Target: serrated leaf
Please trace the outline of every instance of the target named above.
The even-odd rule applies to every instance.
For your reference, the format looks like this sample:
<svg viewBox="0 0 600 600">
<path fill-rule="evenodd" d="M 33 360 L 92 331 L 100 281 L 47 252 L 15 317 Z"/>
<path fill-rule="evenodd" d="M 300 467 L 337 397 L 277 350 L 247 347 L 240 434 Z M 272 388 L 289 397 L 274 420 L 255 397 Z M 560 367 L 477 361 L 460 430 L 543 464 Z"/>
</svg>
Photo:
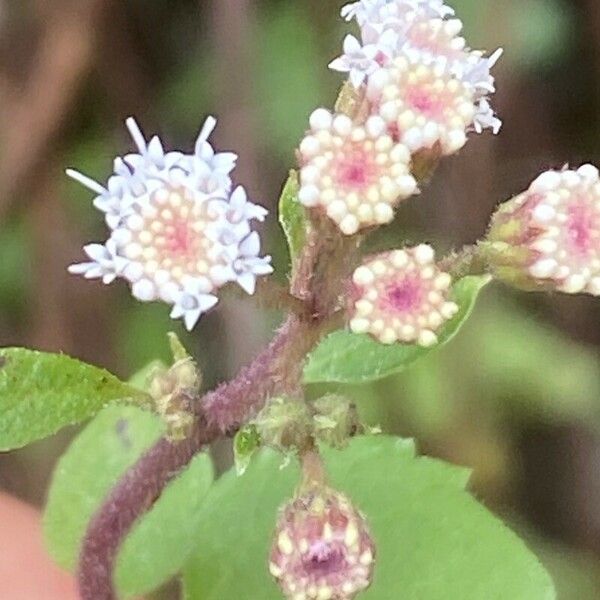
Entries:
<svg viewBox="0 0 600 600">
<path fill-rule="evenodd" d="M 148 398 L 138 389 L 123 382 L 107 371 L 61 354 L 44 353 L 20 348 L 2 348 L 0 352 L 0 451 L 22 447 L 30 442 L 50 436 L 63 427 L 81 422 L 93 416 L 107 404 L 118 402 L 143 404 Z"/>
<path fill-rule="evenodd" d="M 294 265 L 296 259 L 302 250 L 306 239 L 308 224 L 304 207 L 300 203 L 298 199 L 299 185 L 298 173 L 292 170 L 284 187 L 280 198 L 279 207 L 279 221 L 285 234 L 287 241 L 292 265 Z"/>
<path fill-rule="evenodd" d="M 368 518 L 378 551 L 373 586 L 360 597 L 366 600 L 539 600 L 552 600 L 556 596 L 551 580 L 536 558 L 519 538 L 464 490 L 468 478 L 466 471 L 437 460 L 415 457 L 413 442 L 385 436 L 355 438 L 346 451 L 324 450 L 324 455 L 333 485 L 347 493 Z M 281 593 L 268 575 L 268 556 L 278 507 L 291 496 L 300 476 L 295 466 L 279 472 L 279 455 L 263 449 L 240 479 L 230 471 L 214 485 L 202 506 L 197 552 L 183 570 L 186 600 L 221 600 L 225 598 L 259 598 L 263 600 L 280 600 Z"/>
<path fill-rule="evenodd" d="M 432 348 L 425 348 L 417 345 L 397 344 L 389 346 L 383 345 L 367 335 L 354 334 L 348 331 L 337 331 L 328 336 L 309 356 L 304 371 L 304 383 L 319 383 L 332 382 L 357 384 L 384 378 L 393 374 L 401 372 L 417 360 L 451 340 L 457 333 L 472 312 L 479 293 L 490 280 L 489 276 L 467 276 L 456 282 L 453 288 L 453 300 L 459 305 L 459 310 L 455 317 L 447 322 L 439 334 L 439 343 Z"/>
<path fill-rule="evenodd" d="M 75 568 L 81 542 L 90 519 L 105 497 L 121 476 L 164 431 L 164 425 L 157 416 L 134 407 L 110 407 L 100 413 L 75 440 L 60 460 L 54 473 L 44 518 L 44 533 L 50 553 L 61 566 L 70 570 Z M 131 596 L 146 593 L 159 586 L 176 574 L 196 543 L 191 524 L 198 511 L 198 507 L 211 483 L 213 474 L 211 462 L 206 455 L 199 455 L 190 463 L 189 467 L 170 484 L 150 511 L 136 525 L 125 541 L 117 560 L 115 579 L 120 595 Z"/>
</svg>

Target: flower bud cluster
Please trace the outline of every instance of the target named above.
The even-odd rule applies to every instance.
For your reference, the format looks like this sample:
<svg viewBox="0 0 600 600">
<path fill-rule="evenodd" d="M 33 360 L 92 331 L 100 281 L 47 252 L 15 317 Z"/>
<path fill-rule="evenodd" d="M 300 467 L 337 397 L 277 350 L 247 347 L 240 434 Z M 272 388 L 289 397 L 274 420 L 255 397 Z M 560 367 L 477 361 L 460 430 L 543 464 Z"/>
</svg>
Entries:
<svg viewBox="0 0 600 600">
<path fill-rule="evenodd" d="M 344 54 L 329 65 L 331 69 L 348 73 L 353 84 L 358 88 L 366 80 L 373 113 L 382 116 L 391 130 L 414 151 L 441 143 L 443 154 L 452 154 L 466 143 L 466 133 L 474 129 L 479 133 L 488 127 L 497 133 L 502 124 L 494 114 L 487 97 L 495 91 L 495 83 L 490 71 L 502 54 L 500 49 L 487 58 L 481 51 L 472 51 L 462 35 L 463 23 L 453 16 L 455 12 L 442 2 L 435 0 L 362 0 L 343 7 L 342 14 L 346 19 L 357 19 L 361 30 L 361 41 L 349 34 L 344 41 Z"/>
<path fill-rule="evenodd" d="M 344 234 L 351 235 L 367 227 L 388 223 L 393 220 L 395 207 L 399 201 L 414 194 L 417 189 L 417 183 L 409 171 L 410 154 L 405 146 L 394 142 L 387 132 L 383 119 L 374 116 L 368 119 L 364 125 L 356 125 L 347 115 L 335 115 L 324 109 L 317 109 L 310 117 L 311 130 L 300 145 L 301 171 L 301 187 L 299 198 L 306 207 L 320 207 L 339 227 Z"/>
<path fill-rule="evenodd" d="M 350 294 L 350 329 L 357 334 L 368 333 L 383 344 L 404 343 L 416 343 L 422 346 L 432 346 L 438 342 L 437 333 L 445 322 L 457 314 L 458 307 L 450 298 L 452 278 L 436 266 L 434 250 L 426 244 L 415 247 L 388 252 L 372 257 L 354 272 Z"/>
<path fill-rule="evenodd" d="M 170 439 L 177 440 L 185 439 L 189 433 L 194 421 L 193 410 L 193 404 L 197 399 L 197 394 L 200 382 L 200 374 L 193 360 L 189 357 L 180 359 L 168 369 L 156 369 L 150 378 L 149 387 L 149 392 L 154 401 L 157 413 L 161 416 L 167 427 L 167 434 Z"/>
<path fill-rule="evenodd" d="M 230 175 L 238 157 L 231 153 L 216 153 L 207 139 L 217 124 L 210 116 L 201 131 L 193 154 L 178 152 L 165 152 L 159 138 L 155 136 L 148 144 L 134 120 L 128 118 L 127 125 L 139 151 L 114 160 L 114 173 L 105 187 L 76 171 L 69 170 L 68 174 L 97 194 L 93 205 L 104 214 L 111 233 L 105 244 L 89 244 L 84 249 L 91 261 L 70 266 L 70 272 L 90 278 L 100 278 L 107 284 L 120 277 L 129 282 L 134 297 L 144 302 L 160 300 L 172 306 L 171 318 L 183 318 L 187 328 L 192 329 L 202 314 L 219 302 L 215 292 L 228 282 L 237 282 L 249 295 L 254 293 L 257 276 L 271 273 L 270 257 L 260 257 L 260 238 L 250 227 L 253 220 L 263 221 L 267 213 L 265 209 L 248 201 L 244 188 L 240 186 L 233 190 Z"/>
<path fill-rule="evenodd" d="M 497 277 L 517 287 L 528 290 L 548 289 L 569 293 L 587 293 L 596 296 L 600 295 L 600 176 L 597 168 L 588 164 L 577 169 L 551 170 L 540 175 L 525 192 L 501 206 L 493 218 L 489 233 L 482 247 L 490 266 Z"/>
<path fill-rule="evenodd" d="M 282 508 L 277 525 L 275 538 L 270 557 L 269 570 L 280 586 L 286 598 L 293 600 L 350 600 L 370 585 L 374 564 L 374 544 L 364 518 L 354 507 L 346 496 L 326 487 L 316 485 L 304 491 Z"/>
</svg>

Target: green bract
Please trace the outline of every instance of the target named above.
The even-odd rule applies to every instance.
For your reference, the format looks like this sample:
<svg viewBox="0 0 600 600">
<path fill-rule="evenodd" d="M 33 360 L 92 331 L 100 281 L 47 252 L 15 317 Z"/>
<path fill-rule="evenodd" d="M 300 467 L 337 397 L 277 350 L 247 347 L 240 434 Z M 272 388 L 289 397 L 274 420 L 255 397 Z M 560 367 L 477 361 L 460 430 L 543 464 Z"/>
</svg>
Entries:
<svg viewBox="0 0 600 600">
<path fill-rule="evenodd" d="M 298 200 L 299 184 L 297 171 L 292 170 L 282 192 L 279 204 L 279 221 L 285 234 L 287 240 L 292 267 L 300 254 L 304 245 L 308 228 L 308 221 L 306 217 L 305 210 Z"/>
</svg>

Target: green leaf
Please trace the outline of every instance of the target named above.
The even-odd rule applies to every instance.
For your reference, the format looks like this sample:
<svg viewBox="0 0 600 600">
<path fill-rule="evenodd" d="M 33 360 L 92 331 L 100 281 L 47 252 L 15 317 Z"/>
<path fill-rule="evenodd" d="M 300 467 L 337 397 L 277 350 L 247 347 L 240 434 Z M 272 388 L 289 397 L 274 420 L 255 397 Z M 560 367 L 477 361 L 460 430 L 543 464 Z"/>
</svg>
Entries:
<svg viewBox="0 0 600 600">
<path fill-rule="evenodd" d="M 122 382 L 107 371 L 84 363 L 64 355 L 45 353 L 19 348 L 2 348 L 0 352 L 0 451 L 21 447 L 33 441 L 52 435 L 63 427 L 78 423 L 91 417 L 108 404 L 116 402 L 141 404 L 147 400 L 147 396 L 137 389 Z"/>
<path fill-rule="evenodd" d="M 389 346 L 383 345 L 367 335 L 354 334 L 348 331 L 337 331 L 327 337 L 309 356 L 308 362 L 304 370 L 304 383 L 319 383 L 332 382 L 357 384 L 384 378 L 393 374 L 401 372 L 414 362 L 452 339 L 471 314 L 480 291 L 491 279 L 487 276 L 467 276 L 455 283 L 453 290 L 453 300 L 459 305 L 459 310 L 455 317 L 446 324 L 439 334 L 439 343 L 432 348 L 425 348 L 417 345 L 397 344 Z"/>
<path fill-rule="evenodd" d="M 288 244 L 292 266 L 300 253 L 304 245 L 307 233 L 308 223 L 304 208 L 300 203 L 298 199 L 299 186 L 298 173 L 292 169 L 282 192 L 279 204 L 279 221 L 285 234 Z"/>
<path fill-rule="evenodd" d="M 324 455 L 333 485 L 349 494 L 357 506 L 367 515 L 377 546 L 377 561 L 373 586 L 360 597 L 366 600 L 551 600 L 555 597 L 552 581 L 535 557 L 515 534 L 464 490 L 468 477 L 468 471 L 432 459 L 415 457 L 413 442 L 385 436 L 355 438 L 346 451 L 325 450 Z M 263 600 L 280 600 L 281 594 L 268 575 L 267 562 L 278 507 L 292 495 L 299 476 L 297 467 L 279 471 L 280 456 L 264 449 L 252 462 L 244 476 L 229 472 L 213 486 L 201 508 L 198 551 L 184 568 L 184 585 L 187 600 L 219 600 L 232 598 L 259 598 Z"/>
<path fill-rule="evenodd" d="M 253 457 L 261 445 L 261 438 L 255 425 L 251 424 L 240 429 L 235 436 L 233 446 L 235 467 L 238 475 L 243 475 L 247 469 Z"/>
<path fill-rule="evenodd" d="M 89 521 L 109 491 L 123 474 L 160 436 L 165 428 L 158 417 L 135 407 L 110 407 L 100 413 L 76 439 L 60 460 L 54 474 L 44 518 L 44 533 L 50 553 L 61 566 L 70 570 L 75 568 L 80 545 Z M 142 594 L 156 588 L 176 574 L 196 543 L 191 523 L 213 478 L 212 465 L 207 455 L 197 455 L 185 471 L 167 487 L 158 501 L 127 537 L 118 557 L 115 579 L 119 592 L 126 596 Z"/>
</svg>

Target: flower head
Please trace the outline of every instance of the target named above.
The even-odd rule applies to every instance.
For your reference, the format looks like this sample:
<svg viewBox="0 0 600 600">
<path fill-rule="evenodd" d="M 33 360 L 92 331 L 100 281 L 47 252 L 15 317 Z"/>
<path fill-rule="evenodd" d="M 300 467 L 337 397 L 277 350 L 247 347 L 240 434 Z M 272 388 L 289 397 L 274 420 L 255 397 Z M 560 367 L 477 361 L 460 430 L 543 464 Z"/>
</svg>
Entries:
<svg viewBox="0 0 600 600">
<path fill-rule="evenodd" d="M 364 518 L 352 505 L 349 499 L 341 493 L 327 488 L 316 487 L 302 493 L 281 510 L 269 564 L 270 571 L 288 599 L 302 598 L 314 600 L 350 600 L 370 585 L 374 564 L 374 545 Z"/>
<path fill-rule="evenodd" d="M 577 170 L 551 170 L 544 173 L 535 180 L 527 191 L 501 206 L 493 219 L 484 248 L 496 276 L 518 287 L 528 290 L 547 289 L 570 293 L 588 293 L 596 296 L 600 295 L 600 179 L 598 169 L 588 163 Z"/>
<path fill-rule="evenodd" d="M 129 281 L 134 296 L 141 301 L 161 300 L 173 306 L 172 318 L 183 318 L 188 329 L 192 329 L 202 314 L 217 303 L 216 290 L 228 282 L 236 282 L 249 293 L 254 293 L 256 276 L 271 273 L 270 257 L 259 258 L 260 242 L 257 234 L 251 231 L 251 220 L 264 220 L 267 210 L 248 201 L 245 191 L 241 186 L 232 191 L 231 173 L 237 157 L 231 153 L 216 153 L 207 139 L 216 124 L 216 120 L 209 116 L 199 135 L 194 154 L 189 155 L 179 152 L 165 152 L 158 136 L 147 143 L 134 119 L 126 121 L 139 151 L 115 160 L 115 172 L 104 187 L 76 171 L 69 170 L 68 174 L 96 193 L 94 205 L 105 214 L 111 233 L 105 245 L 95 243 L 84 248 L 92 261 L 70 266 L 69 271 L 90 278 L 102 278 L 106 284 L 119 277 Z"/>
<path fill-rule="evenodd" d="M 435 62 L 421 60 L 417 57 L 402 56 L 395 59 L 391 65 L 378 71 L 368 81 L 367 96 L 372 105 L 372 110 L 382 118 L 391 132 L 413 152 L 439 144 L 443 154 L 452 154 L 461 148 L 467 142 L 467 131 L 473 124 L 476 109 L 474 89 L 453 76 L 447 67 Z"/>
<path fill-rule="evenodd" d="M 414 343 L 424 346 L 434 345 L 438 341 L 436 333 L 446 321 L 457 313 L 459 307 L 449 299 L 452 280 L 449 274 L 441 271 L 435 264 L 433 249 L 426 244 L 415 247 L 388 252 L 375 256 L 356 270 L 353 276 L 353 284 L 350 296 L 350 329 L 355 333 L 368 333 L 385 345 L 397 342 Z"/>
<path fill-rule="evenodd" d="M 428 148 L 439 141 L 445 154 L 453 153 L 465 143 L 468 130 L 480 133 L 486 128 L 497 134 L 502 124 L 491 108 L 488 96 L 495 91 L 495 81 L 490 71 L 502 54 L 501 48 L 487 58 L 482 51 L 470 50 L 462 33 L 463 25 L 460 19 L 450 17 L 455 13 L 440 0 L 364 0 L 344 7 L 341 14 L 347 18 L 356 18 L 360 25 L 362 42 L 351 36 L 345 40 L 343 56 L 330 63 L 332 69 L 349 73 L 352 83 L 357 87 L 367 80 L 374 113 L 385 117 L 392 131 L 412 129 L 408 137 L 413 151 Z M 406 111 L 413 112 L 404 116 L 405 123 L 396 121 Z M 390 105 L 391 101 L 396 103 L 396 115 Z M 384 112 L 380 112 L 381 105 L 386 105 Z M 439 137 L 434 134 L 440 128 Z"/>
<path fill-rule="evenodd" d="M 394 215 L 394 208 L 399 201 L 413 195 L 417 190 L 417 183 L 409 171 L 410 156 L 406 147 L 393 141 L 385 131 L 385 124 L 381 118 L 375 117 L 368 119 L 364 126 L 354 124 L 350 118 L 344 115 L 334 115 L 324 109 L 318 109 L 312 115 L 310 121 L 311 129 L 300 145 L 301 165 L 301 181 L 300 200 L 306 207 L 320 207 L 340 228 L 344 234 L 351 235 L 363 228 L 390 222 Z"/>
</svg>

